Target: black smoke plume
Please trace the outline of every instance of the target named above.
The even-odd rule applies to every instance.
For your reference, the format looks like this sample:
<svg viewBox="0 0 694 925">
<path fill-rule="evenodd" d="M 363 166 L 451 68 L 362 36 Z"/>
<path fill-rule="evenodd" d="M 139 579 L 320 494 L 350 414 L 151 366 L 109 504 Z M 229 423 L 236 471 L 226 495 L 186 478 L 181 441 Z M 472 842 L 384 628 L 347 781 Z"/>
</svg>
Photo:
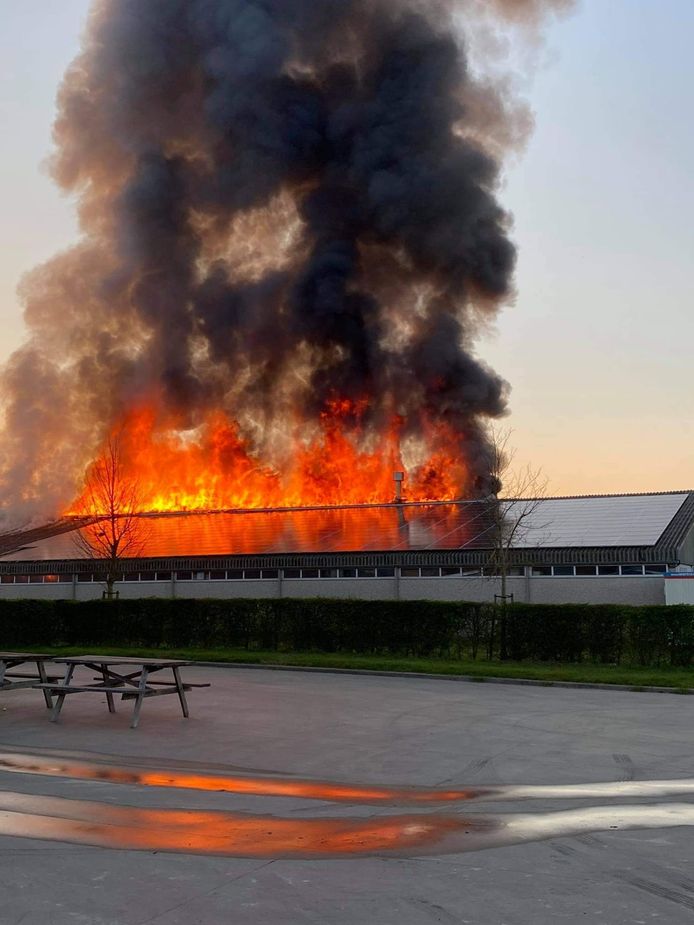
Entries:
<svg viewBox="0 0 694 925">
<path fill-rule="evenodd" d="M 1 373 L 5 415 L 0 473 L 2 503 L 9 510 L 53 514 L 73 495 L 82 473 L 112 424 L 142 398 L 155 402 L 162 419 L 195 429 L 213 407 L 236 419 L 258 458 L 281 469 L 291 448 L 289 423 L 310 437 L 329 401 L 364 398 L 357 439 L 372 446 L 394 414 L 402 419 L 403 452 L 414 461 L 437 448 L 442 426 L 470 467 L 466 493 L 487 474 L 485 422 L 505 413 L 508 385 L 473 354 L 478 329 L 511 294 L 515 252 L 509 237 L 509 217 L 496 200 L 500 171 L 492 122 L 509 108 L 498 92 L 469 73 L 464 25 L 486 15 L 527 22 L 566 4 L 544 0 L 96 0 L 90 16 L 82 52 L 68 70 L 59 94 L 52 171 L 59 185 L 78 200 L 81 242 L 32 273 L 22 284 L 29 338 Z"/>
</svg>

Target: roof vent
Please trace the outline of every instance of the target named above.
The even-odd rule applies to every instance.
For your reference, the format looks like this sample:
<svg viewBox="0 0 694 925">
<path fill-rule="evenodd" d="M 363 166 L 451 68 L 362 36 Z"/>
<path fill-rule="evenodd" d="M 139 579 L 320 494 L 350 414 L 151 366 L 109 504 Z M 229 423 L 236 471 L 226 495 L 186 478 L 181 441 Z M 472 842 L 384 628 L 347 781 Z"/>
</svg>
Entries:
<svg viewBox="0 0 694 925">
<path fill-rule="evenodd" d="M 393 474 L 393 478 L 395 483 L 395 503 L 399 503 L 403 500 L 402 495 L 402 486 L 404 479 L 404 473 L 400 471 Z"/>
</svg>

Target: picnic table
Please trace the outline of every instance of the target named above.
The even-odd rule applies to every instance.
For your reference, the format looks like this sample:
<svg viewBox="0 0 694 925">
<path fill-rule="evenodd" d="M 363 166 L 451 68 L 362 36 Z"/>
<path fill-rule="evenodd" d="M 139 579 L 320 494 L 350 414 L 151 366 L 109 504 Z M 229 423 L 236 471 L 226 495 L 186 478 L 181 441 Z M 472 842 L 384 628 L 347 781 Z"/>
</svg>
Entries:
<svg viewBox="0 0 694 925">
<path fill-rule="evenodd" d="M 12 652 L 0 652 L 0 691 L 34 687 L 39 682 L 47 686 L 43 690 L 46 705 L 49 710 L 53 706 L 49 687 L 51 682 L 57 682 L 61 676 L 48 675 L 44 663 L 54 661 L 53 656 L 44 654 Z M 24 669 L 19 672 L 14 670 L 20 667 Z M 12 671 L 11 675 L 7 671 Z"/>
<path fill-rule="evenodd" d="M 56 696 L 56 701 L 52 708 L 51 721 L 57 722 L 66 696 L 78 693 L 105 693 L 109 712 L 115 713 L 114 695 L 120 695 L 122 700 L 135 700 L 131 728 L 137 728 L 143 699 L 173 694 L 178 696 L 184 717 L 188 719 L 189 713 L 185 692 L 195 687 L 204 687 L 210 684 L 199 684 L 183 683 L 180 676 L 180 669 L 192 663 L 184 660 L 156 659 L 94 655 L 81 655 L 57 658 L 55 662 L 67 665 L 66 674 L 60 683 L 45 683 L 34 685 Z M 72 683 L 76 668 L 86 668 L 99 675 L 88 683 Z M 169 669 L 172 673 L 172 680 L 151 680 L 151 675 Z"/>
</svg>

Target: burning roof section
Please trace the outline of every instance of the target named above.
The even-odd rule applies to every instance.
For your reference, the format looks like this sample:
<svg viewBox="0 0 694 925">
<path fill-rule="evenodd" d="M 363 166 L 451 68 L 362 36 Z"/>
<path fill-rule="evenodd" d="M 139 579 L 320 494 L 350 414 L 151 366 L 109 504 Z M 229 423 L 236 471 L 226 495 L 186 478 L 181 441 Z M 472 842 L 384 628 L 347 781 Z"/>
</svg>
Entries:
<svg viewBox="0 0 694 925">
<path fill-rule="evenodd" d="M 204 514 L 155 515 L 141 518 L 148 534 L 143 559 L 204 557 L 271 556 L 298 554 L 327 556 L 339 553 L 381 552 L 399 554 L 444 551 L 471 557 L 490 548 L 492 528 L 484 501 L 471 501 L 455 503 L 405 504 L 267 511 L 223 512 Z M 579 561 L 583 552 L 604 562 L 638 549 L 652 561 L 661 556 L 671 561 L 694 524 L 694 495 L 688 491 L 660 494 L 545 499 L 536 510 L 517 552 L 531 561 L 553 549 L 559 562 L 563 555 Z M 52 527 L 52 535 L 39 538 L 26 533 L 24 542 L 16 535 L 2 558 L 7 562 L 77 560 L 85 554 L 77 549 L 71 534 L 64 524 Z"/>
</svg>

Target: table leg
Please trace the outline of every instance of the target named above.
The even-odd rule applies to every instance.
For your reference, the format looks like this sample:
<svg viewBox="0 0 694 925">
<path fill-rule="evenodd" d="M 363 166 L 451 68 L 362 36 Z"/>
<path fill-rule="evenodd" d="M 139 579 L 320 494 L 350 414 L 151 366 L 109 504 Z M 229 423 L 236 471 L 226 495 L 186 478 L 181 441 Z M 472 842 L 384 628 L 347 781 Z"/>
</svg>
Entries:
<svg viewBox="0 0 694 925">
<path fill-rule="evenodd" d="M 133 718 L 131 724 L 131 728 L 137 728 L 139 722 L 139 718 L 142 702 L 145 696 L 148 671 L 147 667 L 143 667 L 138 688 L 138 695 L 136 699 L 133 714 Z"/>
<path fill-rule="evenodd" d="M 43 684 L 47 684 L 48 680 L 45 668 L 45 664 L 42 660 L 38 660 L 36 663 L 40 679 Z M 53 705 L 52 698 L 50 691 L 44 688 L 43 693 L 47 709 L 52 709 Z"/>
<path fill-rule="evenodd" d="M 183 714 L 185 718 L 189 717 L 188 707 L 184 689 L 181 680 L 179 670 L 177 667 L 173 667 L 172 669 Z"/>
<path fill-rule="evenodd" d="M 107 691 L 106 694 L 109 712 L 113 714 L 116 712 L 113 695 L 112 693 Z M 105 686 L 110 683 L 107 673 L 105 665 L 101 665 L 101 672 L 103 681 Z"/>
<path fill-rule="evenodd" d="M 64 693 L 58 693 L 52 712 L 50 719 L 51 722 L 57 722 L 58 717 L 63 705 L 66 694 Z M 72 678 L 76 666 L 72 664 L 69 666 L 63 682 L 63 687 L 68 687 Z"/>
</svg>

